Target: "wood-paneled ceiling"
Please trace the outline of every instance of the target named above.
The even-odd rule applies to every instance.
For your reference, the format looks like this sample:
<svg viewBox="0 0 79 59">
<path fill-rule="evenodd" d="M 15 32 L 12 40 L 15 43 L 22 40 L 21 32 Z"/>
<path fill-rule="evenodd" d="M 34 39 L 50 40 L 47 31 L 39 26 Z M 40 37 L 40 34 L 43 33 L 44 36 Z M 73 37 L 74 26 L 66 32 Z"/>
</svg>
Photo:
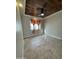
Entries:
<svg viewBox="0 0 79 59">
<path fill-rule="evenodd" d="M 42 17 L 45 17 L 54 13 L 60 10 L 62 10 L 62 0 L 26 0 L 25 10 L 25 14 L 28 15 L 35 16 L 39 16 L 41 13 L 43 8 L 43 13 L 46 14 Z"/>
</svg>

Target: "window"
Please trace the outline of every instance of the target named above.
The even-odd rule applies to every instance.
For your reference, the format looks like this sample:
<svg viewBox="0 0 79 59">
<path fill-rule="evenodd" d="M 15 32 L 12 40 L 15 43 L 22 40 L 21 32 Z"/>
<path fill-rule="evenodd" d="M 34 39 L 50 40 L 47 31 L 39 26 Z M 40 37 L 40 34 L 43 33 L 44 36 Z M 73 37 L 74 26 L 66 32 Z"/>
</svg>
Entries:
<svg viewBox="0 0 79 59">
<path fill-rule="evenodd" d="M 41 20 L 36 18 L 32 18 L 34 19 L 31 19 L 30 26 L 32 32 L 35 32 L 40 31 L 41 27 Z"/>
</svg>

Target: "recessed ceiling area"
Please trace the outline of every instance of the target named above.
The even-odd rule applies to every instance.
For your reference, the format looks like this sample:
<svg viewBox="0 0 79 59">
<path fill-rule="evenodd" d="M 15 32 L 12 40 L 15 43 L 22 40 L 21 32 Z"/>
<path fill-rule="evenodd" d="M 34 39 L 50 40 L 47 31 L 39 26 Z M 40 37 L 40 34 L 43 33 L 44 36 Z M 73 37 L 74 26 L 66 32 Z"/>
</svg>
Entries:
<svg viewBox="0 0 79 59">
<path fill-rule="evenodd" d="M 26 0 L 25 9 L 25 14 L 28 15 L 40 17 L 45 17 L 50 15 L 60 10 L 62 10 L 62 0 Z"/>
</svg>

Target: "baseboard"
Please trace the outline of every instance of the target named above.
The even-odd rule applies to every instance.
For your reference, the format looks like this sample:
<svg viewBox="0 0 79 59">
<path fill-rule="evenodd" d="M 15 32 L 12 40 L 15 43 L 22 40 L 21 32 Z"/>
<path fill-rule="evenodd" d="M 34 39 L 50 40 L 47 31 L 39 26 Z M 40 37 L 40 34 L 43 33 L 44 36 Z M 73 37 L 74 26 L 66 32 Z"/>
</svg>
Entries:
<svg viewBox="0 0 79 59">
<path fill-rule="evenodd" d="M 49 34 L 46 32 L 44 33 L 49 36 L 55 38 L 63 40 L 62 39 L 62 38 Z"/>
<path fill-rule="evenodd" d="M 36 37 L 41 35 L 45 35 L 43 33 L 42 34 L 32 35 L 24 38 L 24 39 Z"/>
</svg>

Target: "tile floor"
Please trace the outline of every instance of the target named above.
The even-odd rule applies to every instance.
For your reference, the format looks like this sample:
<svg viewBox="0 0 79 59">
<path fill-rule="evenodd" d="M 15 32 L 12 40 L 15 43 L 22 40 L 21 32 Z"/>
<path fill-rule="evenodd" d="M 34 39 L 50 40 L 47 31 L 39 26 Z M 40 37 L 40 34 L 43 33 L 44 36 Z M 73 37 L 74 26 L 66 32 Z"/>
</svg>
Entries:
<svg viewBox="0 0 79 59">
<path fill-rule="evenodd" d="M 41 36 L 30 38 L 24 40 L 24 58 L 27 59 L 62 59 L 62 40 L 50 37 L 45 35 L 41 35 Z"/>
</svg>

